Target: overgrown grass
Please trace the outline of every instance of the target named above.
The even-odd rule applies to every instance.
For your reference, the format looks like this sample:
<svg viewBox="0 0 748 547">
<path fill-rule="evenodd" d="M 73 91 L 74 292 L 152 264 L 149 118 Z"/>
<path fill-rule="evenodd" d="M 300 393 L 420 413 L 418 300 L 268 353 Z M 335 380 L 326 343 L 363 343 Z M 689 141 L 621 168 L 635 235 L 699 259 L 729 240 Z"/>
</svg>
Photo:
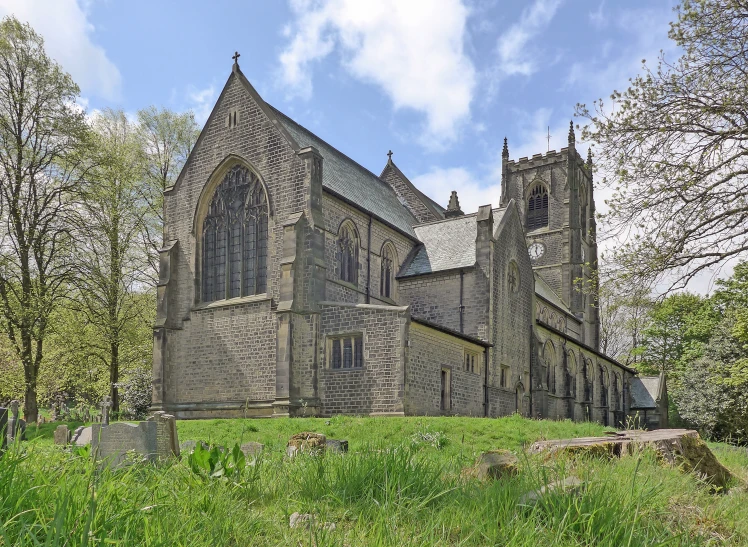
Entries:
<svg viewBox="0 0 748 547">
<path fill-rule="evenodd" d="M 614 461 L 587 458 L 546 461 L 523 454 L 522 445 L 538 439 L 598 434 L 603 430 L 597 425 L 527 420 L 516 417 L 494 420 L 450 418 L 387 419 L 338 417 L 330 420 L 306 419 L 254 421 L 224 420 L 179 423 L 180 436 L 232 446 L 236 442 L 252 440 L 266 443 L 265 453 L 236 478 L 212 479 L 193 473 L 184 460 L 157 465 L 141 465 L 115 470 L 97 470 L 90 460 L 52 446 L 47 436 L 11 449 L 0 460 L 0 545 L 207 545 L 410 545 L 509 546 L 744 545 L 748 543 L 748 495 L 738 487 L 726 495 L 714 496 L 693 477 L 661 466 L 648 451 Z M 461 477 L 459 471 L 482 450 L 510 448 L 520 455 L 521 470 L 518 476 L 486 484 Z M 290 434 L 305 430 L 318 431 L 350 441 L 350 453 L 342 455 L 283 457 L 283 449 Z M 584 480 L 584 487 L 571 494 L 549 494 L 535 505 L 521 505 L 522 495 L 570 474 Z M 716 444 L 713 450 L 738 475 L 748 469 L 747 452 Z M 316 525 L 308 529 L 290 529 L 289 516 L 294 512 L 314 514 L 318 523 L 335 523 L 335 530 Z M 417 440 L 436 436 L 447 440 L 437 443 Z"/>
</svg>

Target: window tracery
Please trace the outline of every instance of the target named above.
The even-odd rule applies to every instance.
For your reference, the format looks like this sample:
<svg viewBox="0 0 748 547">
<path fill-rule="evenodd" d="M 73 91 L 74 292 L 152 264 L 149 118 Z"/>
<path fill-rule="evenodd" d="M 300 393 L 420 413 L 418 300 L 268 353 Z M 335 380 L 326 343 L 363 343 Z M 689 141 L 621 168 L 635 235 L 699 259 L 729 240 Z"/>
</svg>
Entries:
<svg viewBox="0 0 748 547">
<path fill-rule="evenodd" d="M 385 243 L 382 248 L 381 257 L 380 288 L 380 295 L 387 298 L 392 298 L 394 291 L 394 281 L 395 269 L 397 262 L 395 255 L 395 252 L 390 243 Z"/>
<path fill-rule="evenodd" d="M 202 224 L 202 274 L 201 301 L 206 302 L 266 293 L 267 263 L 268 213 L 267 201 L 263 187 L 256 175 L 240 164 L 230 169 L 213 194 L 206 216 Z"/>
</svg>

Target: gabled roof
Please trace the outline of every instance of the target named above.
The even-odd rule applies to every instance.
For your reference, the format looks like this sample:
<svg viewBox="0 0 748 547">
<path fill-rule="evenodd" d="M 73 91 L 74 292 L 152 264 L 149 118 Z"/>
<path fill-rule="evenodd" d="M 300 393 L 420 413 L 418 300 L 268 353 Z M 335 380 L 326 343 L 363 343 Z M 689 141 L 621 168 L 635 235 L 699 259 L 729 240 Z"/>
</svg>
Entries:
<svg viewBox="0 0 748 547">
<path fill-rule="evenodd" d="M 413 238 L 417 238 L 413 227 L 418 221 L 400 201 L 391 187 L 371 172 L 281 112 L 269 105 L 284 128 L 302 148 L 312 146 L 323 156 L 323 188 L 383 220 L 390 225 Z"/>
<path fill-rule="evenodd" d="M 571 312 L 569 308 L 555 292 L 537 272 L 534 272 L 535 280 L 535 290 L 536 294 L 563 311 L 571 315 Z"/>
<path fill-rule="evenodd" d="M 383 179 L 388 168 L 393 170 L 406 186 L 410 188 L 413 193 L 433 215 L 436 219 L 440 219 L 444 218 L 445 208 L 427 196 L 411 182 L 408 178 L 390 158 L 379 177 Z"/>
<path fill-rule="evenodd" d="M 635 377 L 631 379 L 630 387 L 631 393 L 631 409 L 644 409 L 657 408 L 657 402 L 661 395 L 661 387 L 662 376 L 647 376 L 645 377 Z"/>
<path fill-rule="evenodd" d="M 425 274 L 454 269 L 474 266 L 476 261 L 476 248 L 477 226 L 476 213 L 459 217 L 427 223 L 415 226 L 415 232 L 422 245 L 417 247 L 403 266 L 398 277 L 405 277 Z"/>
</svg>

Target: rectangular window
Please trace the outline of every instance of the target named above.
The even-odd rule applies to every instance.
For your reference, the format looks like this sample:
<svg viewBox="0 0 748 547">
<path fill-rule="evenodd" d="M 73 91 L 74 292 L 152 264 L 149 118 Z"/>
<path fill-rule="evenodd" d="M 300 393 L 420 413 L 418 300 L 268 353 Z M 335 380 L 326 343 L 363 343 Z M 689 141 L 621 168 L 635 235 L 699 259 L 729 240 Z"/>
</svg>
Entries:
<svg viewBox="0 0 748 547">
<path fill-rule="evenodd" d="M 509 367 L 505 366 L 502 365 L 500 371 L 500 387 L 504 388 L 508 387 L 510 372 L 510 371 Z"/>
<path fill-rule="evenodd" d="M 355 369 L 363 367 L 363 336 L 360 334 L 337 336 L 328 338 L 328 359 L 329 367 L 333 369 Z"/>
<path fill-rule="evenodd" d="M 441 371 L 441 398 L 440 409 L 443 411 L 447 411 L 451 410 L 451 370 L 448 368 L 443 368 Z"/>
<path fill-rule="evenodd" d="M 464 368 L 466 372 L 477 374 L 481 374 L 481 354 L 472 352 L 465 350 L 465 361 Z"/>
</svg>

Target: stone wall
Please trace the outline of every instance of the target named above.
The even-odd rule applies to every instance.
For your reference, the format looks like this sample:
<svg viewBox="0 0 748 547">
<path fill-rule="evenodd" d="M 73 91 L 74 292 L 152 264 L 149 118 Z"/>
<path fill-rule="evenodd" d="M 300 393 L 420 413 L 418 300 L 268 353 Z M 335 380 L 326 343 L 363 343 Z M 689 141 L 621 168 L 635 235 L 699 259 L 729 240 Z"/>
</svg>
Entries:
<svg viewBox="0 0 748 547">
<path fill-rule="evenodd" d="M 407 307 L 368 305 L 342 305 L 335 303 L 323 303 L 321 317 L 321 338 L 319 346 L 319 394 L 321 402 L 321 414 L 327 416 L 338 413 L 355 414 L 403 414 L 404 366 L 406 355 L 405 341 L 408 337 L 409 313 Z M 359 369 L 333 369 L 330 362 L 328 339 L 340 335 L 361 333 L 363 337 L 363 367 Z"/>
<path fill-rule="evenodd" d="M 485 347 L 416 322 L 411 322 L 410 331 L 410 345 L 405 377 L 405 413 L 411 415 L 451 415 L 484 416 L 484 395 Z M 441 371 L 445 368 L 449 369 L 451 380 L 451 408 L 445 410 L 441 408 Z M 465 370 L 464 359 L 466 351 L 477 355 L 475 372 Z"/>
</svg>

